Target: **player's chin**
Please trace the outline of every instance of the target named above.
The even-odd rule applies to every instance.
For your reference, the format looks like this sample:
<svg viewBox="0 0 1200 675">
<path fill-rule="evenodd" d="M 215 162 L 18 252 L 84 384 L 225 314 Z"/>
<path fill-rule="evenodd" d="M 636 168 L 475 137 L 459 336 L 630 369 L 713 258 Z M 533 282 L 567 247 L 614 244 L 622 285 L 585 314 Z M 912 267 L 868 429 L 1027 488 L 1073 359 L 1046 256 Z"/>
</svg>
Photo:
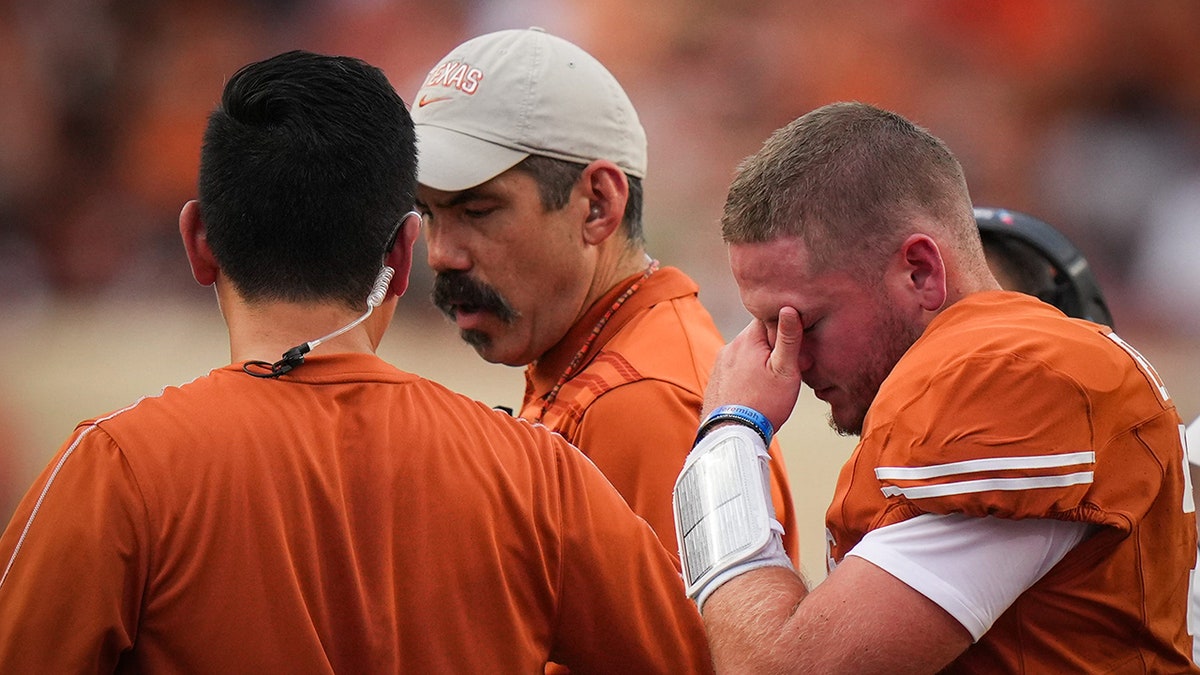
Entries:
<svg viewBox="0 0 1200 675">
<path fill-rule="evenodd" d="M 859 406 L 834 403 L 831 402 L 831 408 L 829 416 L 830 427 L 842 436 L 861 436 L 865 419 L 866 409 Z"/>
</svg>

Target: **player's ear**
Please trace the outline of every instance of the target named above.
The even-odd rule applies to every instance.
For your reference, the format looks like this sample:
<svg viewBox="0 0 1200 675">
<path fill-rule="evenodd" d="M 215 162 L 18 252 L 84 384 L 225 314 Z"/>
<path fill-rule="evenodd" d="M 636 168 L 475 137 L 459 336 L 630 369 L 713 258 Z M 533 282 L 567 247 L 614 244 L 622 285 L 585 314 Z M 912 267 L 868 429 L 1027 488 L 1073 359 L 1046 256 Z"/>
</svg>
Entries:
<svg viewBox="0 0 1200 675">
<path fill-rule="evenodd" d="M 916 233 L 909 236 L 903 243 L 898 251 L 899 271 L 904 275 L 902 282 L 906 293 L 911 293 L 920 307 L 927 311 L 937 311 L 944 305 L 948 297 L 945 261 L 937 244 L 932 238 L 925 234 Z"/>
<path fill-rule="evenodd" d="M 628 181 L 623 171 L 609 160 L 597 160 L 588 165 L 581 175 L 578 185 L 586 202 L 587 210 L 583 227 L 583 237 L 585 242 L 592 245 L 598 245 L 619 230 L 624 218 L 624 213 L 629 194 Z"/>
</svg>

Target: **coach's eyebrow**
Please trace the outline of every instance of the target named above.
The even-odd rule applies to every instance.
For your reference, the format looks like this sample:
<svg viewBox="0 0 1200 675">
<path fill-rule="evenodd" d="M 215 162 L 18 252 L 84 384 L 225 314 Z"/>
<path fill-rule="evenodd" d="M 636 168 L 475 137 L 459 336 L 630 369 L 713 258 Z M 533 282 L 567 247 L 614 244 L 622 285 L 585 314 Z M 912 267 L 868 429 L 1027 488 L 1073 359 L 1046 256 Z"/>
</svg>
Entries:
<svg viewBox="0 0 1200 675">
<path fill-rule="evenodd" d="M 449 197 L 443 201 L 431 200 L 434 206 L 443 209 L 448 209 L 479 199 L 484 199 L 492 196 L 486 191 L 477 186 L 454 193 Z M 428 208 L 429 204 L 425 204 L 417 199 L 417 204 Z"/>
</svg>

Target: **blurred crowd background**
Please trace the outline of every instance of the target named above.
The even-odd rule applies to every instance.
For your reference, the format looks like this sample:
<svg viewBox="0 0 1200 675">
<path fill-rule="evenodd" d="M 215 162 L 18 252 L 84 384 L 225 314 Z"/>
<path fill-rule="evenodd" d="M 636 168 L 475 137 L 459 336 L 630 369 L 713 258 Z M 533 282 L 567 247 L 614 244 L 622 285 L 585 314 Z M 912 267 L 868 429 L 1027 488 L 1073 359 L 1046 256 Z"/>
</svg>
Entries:
<svg viewBox="0 0 1200 675">
<path fill-rule="evenodd" d="M 194 196 L 201 133 L 226 78 L 245 63 L 293 48 L 357 56 L 383 68 L 406 101 L 441 55 L 469 36 L 497 29 L 538 25 L 582 45 L 614 71 L 638 109 L 649 137 L 646 220 L 651 253 L 691 274 L 728 338 L 746 322 L 725 262 L 717 218 L 737 162 L 755 151 L 771 131 L 814 107 L 836 100 L 861 100 L 898 111 L 945 140 L 964 165 L 975 203 L 1023 210 L 1060 227 L 1088 256 L 1113 307 L 1118 331 L 1158 365 L 1187 420 L 1200 413 L 1200 51 L 1200 1 L 1173 0 L 366 0 L 0 0 L 0 372 L 0 521 L 77 421 L 223 365 L 229 356 L 212 293 L 192 282 L 176 229 L 180 205 Z M 477 361 L 428 303 L 429 273 L 419 264 L 387 352 L 403 365 L 477 396 L 520 400 L 520 372 Z M 805 475 L 812 447 L 789 449 L 791 473 Z M 799 445 L 838 444 L 818 420 Z"/>
</svg>

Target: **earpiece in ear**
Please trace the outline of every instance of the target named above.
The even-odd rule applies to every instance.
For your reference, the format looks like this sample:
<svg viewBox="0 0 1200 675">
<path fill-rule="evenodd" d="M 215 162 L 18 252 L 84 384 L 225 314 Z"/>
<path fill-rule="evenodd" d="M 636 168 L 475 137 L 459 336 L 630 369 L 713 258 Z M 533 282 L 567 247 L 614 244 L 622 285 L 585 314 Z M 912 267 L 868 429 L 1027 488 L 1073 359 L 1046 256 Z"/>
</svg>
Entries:
<svg viewBox="0 0 1200 675">
<path fill-rule="evenodd" d="M 601 211 L 599 205 L 592 205 L 590 209 L 589 216 L 588 220 L 595 220 L 601 217 Z"/>
<path fill-rule="evenodd" d="M 393 249 L 401 230 L 411 217 L 417 217 L 417 224 L 418 228 L 423 224 L 421 214 L 417 211 L 413 210 L 405 213 L 395 225 L 388 240 L 385 250 L 389 252 Z"/>
<path fill-rule="evenodd" d="M 367 302 L 369 307 L 377 307 L 381 305 L 385 298 L 391 281 L 394 275 L 395 271 L 391 266 L 384 265 L 380 271 L 374 284 L 373 289 L 368 297 Z"/>
</svg>

